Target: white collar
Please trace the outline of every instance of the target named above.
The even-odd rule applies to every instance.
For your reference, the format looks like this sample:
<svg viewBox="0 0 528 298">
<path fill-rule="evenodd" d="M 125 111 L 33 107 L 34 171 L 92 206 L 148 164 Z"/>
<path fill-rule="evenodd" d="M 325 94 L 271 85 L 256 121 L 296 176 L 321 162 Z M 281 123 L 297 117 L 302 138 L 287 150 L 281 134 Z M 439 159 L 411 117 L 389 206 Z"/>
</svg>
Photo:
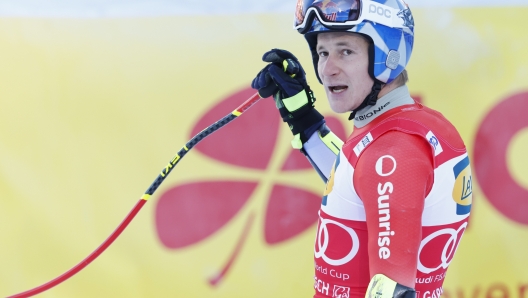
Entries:
<svg viewBox="0 0 528 298">
<path fill-rule="evenodd" d="M 376 105 L 372 106 L 368 106 L 357 112 L 354 119 L 354 127 L 360 128 L 365 126 L 378 117 L 387 111 L 394 108 L 401 106 L 415 103 L 411 97 L 408 89 L 406 85 L 404 85 L 393 90 L 377 100 Z"/>
</svg>

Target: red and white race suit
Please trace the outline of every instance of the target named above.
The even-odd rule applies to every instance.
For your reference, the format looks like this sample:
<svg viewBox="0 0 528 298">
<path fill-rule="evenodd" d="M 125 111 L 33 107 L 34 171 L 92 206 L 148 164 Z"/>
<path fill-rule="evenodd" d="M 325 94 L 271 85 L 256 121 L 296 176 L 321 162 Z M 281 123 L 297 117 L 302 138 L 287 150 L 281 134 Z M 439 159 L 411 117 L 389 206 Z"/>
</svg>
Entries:
<svg viewBox="0 0 528 298">
<path fill-rule="evenodd" d="M 472 200 L 471 171 L 468 157 L 463 141 L 454 127 L 439 113 L 411 100 L 406 87 L 401 87 L 379 100 L 377 105 L 356 117 L 356 122 L 361 122 L 363 126 L 355 129 L 343 146 L 335 161 L 328 179 L 320 210 L 314 251 L 315 273 L 315 297 L 364 297 L 370 279 L 374 274 L 382 273 L 401 284 L 414 286 L 419 298 L 435 298 L 440 296 L 447 269 L 452 260 L 461 238 L 467 227 Z M 401 104 L 402 95 L 408 99 L 405 104 Z"/>
</svg>

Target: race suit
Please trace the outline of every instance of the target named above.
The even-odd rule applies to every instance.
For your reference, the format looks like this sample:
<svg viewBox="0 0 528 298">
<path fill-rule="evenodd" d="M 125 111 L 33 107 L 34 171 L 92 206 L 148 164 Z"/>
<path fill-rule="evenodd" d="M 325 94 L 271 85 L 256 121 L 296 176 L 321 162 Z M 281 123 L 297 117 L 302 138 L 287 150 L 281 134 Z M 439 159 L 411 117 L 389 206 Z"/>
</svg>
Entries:
<svg viewBox="0 0 528 298">
<path fill-rule="evenodd" d="M 413 284 L 419 298 L 436 298 L 440 296 L 447 269 L 452 260 L 461 238 L 467 226 L 472 202 L 472 179 L 469 161 L 465 146 L 457 131 L 441 114 L 415 102 L 410 96 L 407 87 L 403 85 L 379 99 L 376 105 L 359 111 L 354 120 L 355 130 L 343 145 L 337 156 L 327 149 L 321 140 L 321 129 L 314 133 L 304 145 L 303 151 L 327 182 L 319 213 L 319 218 L 314 250 L 315 276 L 315 297 L 364 297 L 369 282 L 373 275 L 381 273 L 402 284 Z M 410 275 L 412 280 L 405 280 Z"/>
</svg>

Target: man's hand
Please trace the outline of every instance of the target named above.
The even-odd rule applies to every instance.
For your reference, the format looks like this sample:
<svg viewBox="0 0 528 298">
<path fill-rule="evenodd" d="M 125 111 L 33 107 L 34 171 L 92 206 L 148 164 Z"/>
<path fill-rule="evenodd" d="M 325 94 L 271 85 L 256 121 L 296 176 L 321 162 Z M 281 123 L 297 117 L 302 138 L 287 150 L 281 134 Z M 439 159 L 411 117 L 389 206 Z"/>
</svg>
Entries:
<svg viewBox="0 0 528 298">
<path fill-rule="evenodd" d="M 265 98 L 273 95 L 283 121 L 288 123 L 290 129 L 295 137 L 293 144 L 294 148 L 300 149 L 308 136 L 304 136 L 304 132 L 313 125 L 323 121 L 323 116 L 314 109 L 315 98 L 306 81 L 306 75 L 298 60 L 294 55 L 287 51 L 278 49 L 273 49 L 263 55 L 263 61 L 270 63 L 260 71 L 252 82 L 252 88 L 257 89 L 261 97 Z"/>
<path fill-rule="evenodd" d="M 257 89 L 261 97 L 265 98 L 273 95 L 274 97 L 280 90 L 282 99 L 291 97 L 308 87 L 306 81 L 305 73 L 296 57 L 288 51 L 278 49 L 274 49 L 264 54 L 262 60 L 269 63 L 266 67 L 259 72 L 252 83 L 252 88 Z"/>
<path fill-rule="evenodd" d="M 369 284 L 365 298 L 416 298 L 416 292 L 413 288 L 407 287 L 402 285 L 382 274 L 376 274 L 371 280 Z"/>
</svg>

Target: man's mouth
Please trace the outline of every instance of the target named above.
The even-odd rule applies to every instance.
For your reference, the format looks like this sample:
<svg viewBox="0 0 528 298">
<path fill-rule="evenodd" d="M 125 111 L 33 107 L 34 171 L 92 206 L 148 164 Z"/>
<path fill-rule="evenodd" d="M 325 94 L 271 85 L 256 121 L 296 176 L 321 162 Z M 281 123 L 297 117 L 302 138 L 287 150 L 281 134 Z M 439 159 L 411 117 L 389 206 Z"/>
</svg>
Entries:
<svg viewBox="0 0 528 298">
<path fill-rule="evenodd" d="M 338 85 L 334 86 L 329 86 L 329 89 L 331 92 L 336 94 L 341 93 L 347 90 L 348 88 L 348 86 L 342 85 Z"/>
</svg>

